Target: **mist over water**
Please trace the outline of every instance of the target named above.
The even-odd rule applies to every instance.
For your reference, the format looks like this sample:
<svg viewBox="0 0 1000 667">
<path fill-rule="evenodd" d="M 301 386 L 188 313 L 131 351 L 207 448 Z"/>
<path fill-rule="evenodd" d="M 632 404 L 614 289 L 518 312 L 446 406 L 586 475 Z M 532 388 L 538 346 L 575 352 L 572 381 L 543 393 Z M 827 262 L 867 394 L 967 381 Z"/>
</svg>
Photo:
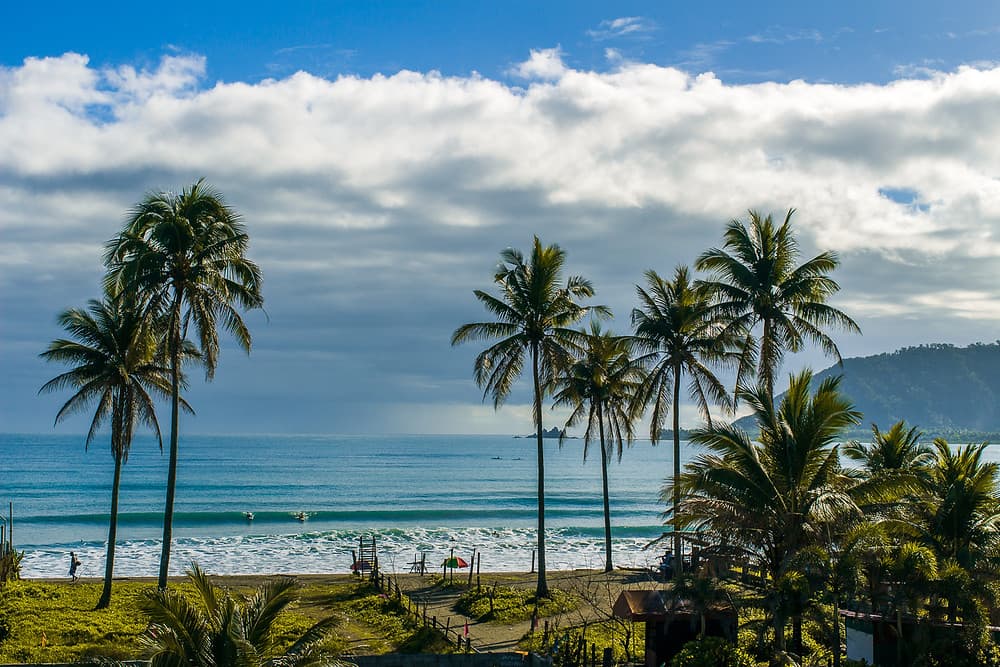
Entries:
<svg viewBox="0 0 1000 667">
<path fill-rule="evenodd" d="M 498 436 L 181 436 L 171 573 L 180 575 L 193 559 L 210 572 L 219 574 L 347 572 L 359 537 L 376 537 L 383 568 L 404 573 L 417 555 L 425 553 L 428 565 L 437 568 L 452 550 L 469 561 L 474 550 L 482 553 L 482 571 L 529 570 L 536 539 L 535 440 Z M 103 575 L 113 462 L 107 443 L 98 440 L 85 453 L 82 436 L 1 435 L 0 455 L 6 463 L 0 486 L 0 503 L 14 502 L 14 546 L 26 552 L 22 573 L 27 577 L 59 577 L 67 575 L 70 549 L 82 557 L 84 577 Z M 584 463 L 581 440 L 546 440 L 547 565 L 553 569 L 603 566 L 603 523 L 600 490 L 600 451 L 595 443 Z M 670 444 L 638 441 L 609 467 L 615 565 L 643 566 L 657 562 L 661 550 L 641 548 L 663 532 L 659 490 L 672 465 Z M 151 438 L 138 437 L 123 472 L 115 576 L 155 576 L 158 567 L 167 459 Z M 254 512 L 254 521 L 247 521 L 242 513 Z M 304 522 L 295 517 L 301 511 L 309 515 Z"/>
</svg>

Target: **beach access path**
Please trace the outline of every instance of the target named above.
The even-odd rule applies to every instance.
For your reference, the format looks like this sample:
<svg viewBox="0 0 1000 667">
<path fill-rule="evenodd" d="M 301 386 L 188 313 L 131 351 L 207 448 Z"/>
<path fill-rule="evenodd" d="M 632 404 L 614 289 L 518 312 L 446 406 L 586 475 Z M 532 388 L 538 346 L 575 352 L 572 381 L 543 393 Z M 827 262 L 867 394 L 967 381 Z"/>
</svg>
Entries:
<svg viewBox="0 0 1000 667">
<path fill-rule="evenodd" d="M 440 624 L 449 619 L 451 628 L 461 631 L 468 622 L 470 645 L 481 652 L 505 652 L 515 650 L 519 641 L 532 629 L 530 620 L 508 623 L 484 622 L 464 616 L 453 608 L 463 591 L 459 588 L 441 586 L 439 577 L 431 575 L 401 574 L 393 576 L 403 592 L 422 607 L 426 604 L 428 618 L 436 616 Z M 547 582 L 550 588 L 560 589 L 579 597 L 581 602 L 577 609 L 558 615 L 539 620 L 536 632 L 541 632 L 545 620 L 552 627 L 566 628 L 596 621 L 607 619 L 615 601 L 622 590 L 662 588 L 664 583 L 654 581 L 649 573 L 643 571 L 617 570 L 607 573 L 597 570 L 570 570 L 547 572 Z M 479 577 L 479 584 L 484 587 L 496 585 L 534 590 L 538 575 L 531 573 L 482 573 Z M 455 581 L 467 582 L 468 574 L 455 572 Z M 472 586 L 476 586 L 475 575 Z"/>
</svg>

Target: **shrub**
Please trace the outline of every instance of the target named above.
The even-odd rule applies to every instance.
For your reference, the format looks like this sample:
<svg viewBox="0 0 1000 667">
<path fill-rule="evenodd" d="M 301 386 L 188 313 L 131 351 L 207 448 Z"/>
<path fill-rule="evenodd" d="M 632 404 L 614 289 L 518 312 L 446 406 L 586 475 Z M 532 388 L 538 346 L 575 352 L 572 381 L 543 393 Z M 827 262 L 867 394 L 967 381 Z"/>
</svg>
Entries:
<svg viewBox="0 0 1000 667">
<path fill-rule="evenodd" d="M 707 637 L 703 639 L 688 642 L 671 662 L 671 667 L 754 667 L 755 662 L 749 655 L 725 639 L 714 637 Z"/>
<path fill-rule="evenodd" d="M 578 606 L 577 598 L 561 590 L 553 589 L 549 598 L 536 599 L 533 591 L 518 588 L 494 586 L 475 590 L 469 590 L 460 597 L 455 606 L 457 611 L 478 620 L 502 623 L 510 623 L 530 619 L 537 605 L 538 617 L 542 618 L 570 611 Z"/>
</svg>

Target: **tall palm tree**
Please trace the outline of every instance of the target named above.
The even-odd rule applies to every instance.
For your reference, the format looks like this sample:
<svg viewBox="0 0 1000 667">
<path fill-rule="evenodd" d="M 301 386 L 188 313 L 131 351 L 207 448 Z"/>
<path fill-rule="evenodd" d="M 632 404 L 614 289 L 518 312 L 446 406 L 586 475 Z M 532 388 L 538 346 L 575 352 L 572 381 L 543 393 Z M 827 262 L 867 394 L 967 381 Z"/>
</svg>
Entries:
<svg viewBox="0 0 1000 667">
<path fill-rule="evenodd" d="M 790 222 L 795 209 L 789 208 L 781 226 L 776 226 L 770 214 L 763 218 L 755 211 L 749 211 L 749 226 L 738 220 L 732 220 L 725 231 L 723 249 L 711 248 L 696 260 L 696 269 L 712 272 L 714 278 L 706 284 L 718 300 L 717 308 L 731 320 L 730 329 L 743 334 L 745 341 L 737 375 L 737 387 L 742 386 L 756 362 L 758 379 L 772 396 L 774 379 L 785 351 L 798 352 L 807 340 L 818 344 L 825 353 L 841 361 L 839 350 L 824 329 L 832 326 L 860 334 L 859 326 L 843 312 L 829 305 L 826 301 L 841 288 L 829 275 L 840 264 L 837 254 L 829 250 L 795 267 L 800 252 Z M 759 325 L 761 331 L 758 346 L 753 333 Z"/>
<path fill-rule="evenodd" d="M 765 586 L 773 588 L 794 568 L 796 555 L 804 548 L 822 543 L 821 528 L 842 512 L 856 510 L 847 489 L 850 481 L 840 468 L 836 441 L 843 429 L 859 422 L 860 415 L 839 391 L 839 378 L 826 378 L 811 392 L 812 372 L 806 371 L 790 377 L 789 388 L 776 408 L 764 383 L 751 390 L 742 389 L 739 397 L 751 407 L 760 430 L 759 442 L 753 442 L 746 432 L 729 424 L 716 424 L 693 431 L 691 441 L 710 450 L 688 464 L 680 478 L 679 524 L 713 532 L 722 542 L 742 548 L 758 559 L 767 575 Z M 775 613 L 775 650 L 783 650 L 784 617 Z M 662 499 L 673 497 L 673 483 L 665 484 Z M 771 598 L 778 599 L 780 591 L 770 590 Z"/>
<path fill-rule="evenodd" d="M 642 384 L 643 371 L 630 357 L 630 339 L 602 331 L 598 322 L 592 320 L 590 331 L 586 335 L 586 350 L 565 372 L 556 378 L 553 406 L 566 406 L 572 409 L 562 432 L 585 419 L 587 426 L 584 437 L 584 459 L 596 431 L 600 443 L 605 534 L 605 572 L 613 571 L 608 473 L 610 458 L 608 445 L 617 446 L 617 459 L 621 460 L 624 441 L 631 442 L 634 438 L 634 422 L 637 415 L 635 396 Z"/>
<path fill-rule="evenodd" d="M 101 301 L 91 300 L 87 309 L 68 309 L 59 316 L 59 322 L 71 338 L 54 340 L 40 356 L 45 360 L 68 364 L 73 367 L 44 384 L 39 392 L 50 392 L 68 388 L 76 391 L 56 414 L 56 422 L 96 404 L 86 442 L 87 448 L 104 424 L 110 422 L 110 436 L 114 467 L 104 587 L 96 608 L 105 608 L 110 604 L 115 553 L 119 495 L 122 466 L 127 461 L 136 425 L 148 425 L 160 440 L 160 431 L 151 394 L 170 395 L 169 371 L 158 362 L 156 333 L 141 311 L 130 300 L 108 297 Z"/>
<path fill-rule="evenodd" d="M 167 586 L 178 453 L 180 390 L 183 342 L 190 327 L 196 332 L 207 379 L 214 377 L 219 349 L 218 330 L 219 324 L 232 334 L 239 345 L 249 353 L 251 345 L 251 335 L 238 310 L 262 307 L 260 268 L 245 256 L 249 239 L 239 215 L 225 203 L 221 195 L 200 181 L 179 193 L 150 193 L 132 211 L 121 234 L 107 244 L 105 259 L 108 269 L 106 284 L 117 293 L 141 296 L 148 305 L 150 312 L 166 320 L 165 342 L 171 373 L 171 420 L 169 464 L 162 548 L 158 584 L 161 589 Z"/>
<path fill-rule="evenodd" d="M 141 642 L 152 652 L 152 667 L 310 667 L 342 664 L 320 646 L 335 624 L 336 619 L 332 617 L 316 623 L 286 650 L 281 651 L 276 642 L 276 626 L 281 612 L 296 600 L 296 582 L 293 578 L 283 577 L 261 585 L 252 596 L 235 598 L 227 592 L 220 596 L 208 577 L 195 563 L 186 575 L 197 590 L 200 606 L 180 594 L 162 589 L 148 591 L 146 596 L 140 600 L 140 606 L 149 618 L 150 625 Z"/>
<path fill-rule="evenodd" d="M 687 267 L 681 266 L 675 269 L 673 280 L 664 280 L 652 269 L 645 273 L 648 288 L 637 286 L 640 307 L 633 310 L 632 317 L 636 347 L 643 353 L 638 362 L 651 367 L 643 386 L 637 394 L 637 401 L 644 408 L 651 404 L 650 437 L 654 444 L 658 442 L 667 413 L 673 411 L 673 486 L 675 493 L 670 511 L 673 516 L 673 560 L 675 577 L 680 577 L 682 560 L 679 528 L 676 518 L 679 499 L 680 455 L 680 434 L 679 411 L 681 381 L 685 373 L 689 379 L 688 392 L 695 400 L 705 420 L 711 425 L 710 405 L 714 403 L 729 408 L 732 402 L 724 386 L 711 369 L 712 365 L 726 364 L 733 360 L 738 339 L 728 331 L 712 306 L 710 292 L 692 282 Z"/>
<path fill-rule="evenodd" d="M 501 261 L 493 279 L 500 291 L 499 297 L 480 290 L 474 290 L 475 296 L 497 321 L 463 324 L 452 335 L 451 344 L 455 345 L 468 341 L 500 339 L 478 355 L 473 366 L 477 384 L 484 389 L 484 397 L 492 395 L 495 408 L 499 408 L 507 398 L 523 367 L 526 351 L 530 357 L 533 386 L 533 417 L 536 429 L 537 451 L 538 526 L 538 574 L 536 597 L 549 596 L 546 578 L 544 518 L 544 465 L 542 403 L 543 395 L 559 370 L 568 366 L 572 355 L 582 352 L 585 334 L 571 328 L 589 312 L 601 317 L 610 313 L 604 306 L 584 306 L 577 301 L 594 296 L 594 291 L 590 281 L 578 276 L 561 279 L 566 253 L 557 245 L 543 246 L 536 235 L 528 260 L 519 250 L 507 249 L 501 253 Z"/>
</svg>

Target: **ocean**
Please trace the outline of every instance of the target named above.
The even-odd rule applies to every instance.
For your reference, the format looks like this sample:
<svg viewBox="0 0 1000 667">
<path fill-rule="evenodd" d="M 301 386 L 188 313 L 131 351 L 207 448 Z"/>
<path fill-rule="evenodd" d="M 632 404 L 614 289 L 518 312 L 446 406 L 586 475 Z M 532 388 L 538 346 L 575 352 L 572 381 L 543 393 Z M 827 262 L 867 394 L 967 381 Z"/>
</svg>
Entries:
<svg viewBox="0 0 1000 667">
<path fill-rule="evenodd" d="M 348 573 L 359 537 L 376 539 L 381 564 L 389 571 L 407 572 L 413 560 L 425 554 L 428 565 L 437 568 L 451 553 L 469 560 L 475 550 L 481 554 L 482 571 L 528 571 L 536 543 L 536 463 L 534 439 L 505 436 L 325 436 L 303 435 L 198 436 L 181 434 L 170 574 L 181 574 L 193 560 L 212 574 Z M 107 438 L 97 438 L 85 452 L 83 435 L 0 435 L 0 515 L 12 501 L 15 548 L 26 552 L 21 573 L 26 577 L 66 577 L 71 549 L 82 560 L 81 576 L 103 576 L 113 462 Z M 592 443 L 585 462 L 582 440 L 546 440 L 546 549 L 548 569 L 600 568 L 604 564 L 599 445 Z M 612 458 L 609 473 L 615 565 L 648 567 L 658 562 L 663 548 L 643 548 L 664 531 L 659 491 L 671 468 L 671 443 L 642 440 L 626 450 L 620 464 Z M 158 570 L 168 456 L 150 436 L 137 436 L 122 476 L 115 576 L 155 576 Z"/>
</svg>

